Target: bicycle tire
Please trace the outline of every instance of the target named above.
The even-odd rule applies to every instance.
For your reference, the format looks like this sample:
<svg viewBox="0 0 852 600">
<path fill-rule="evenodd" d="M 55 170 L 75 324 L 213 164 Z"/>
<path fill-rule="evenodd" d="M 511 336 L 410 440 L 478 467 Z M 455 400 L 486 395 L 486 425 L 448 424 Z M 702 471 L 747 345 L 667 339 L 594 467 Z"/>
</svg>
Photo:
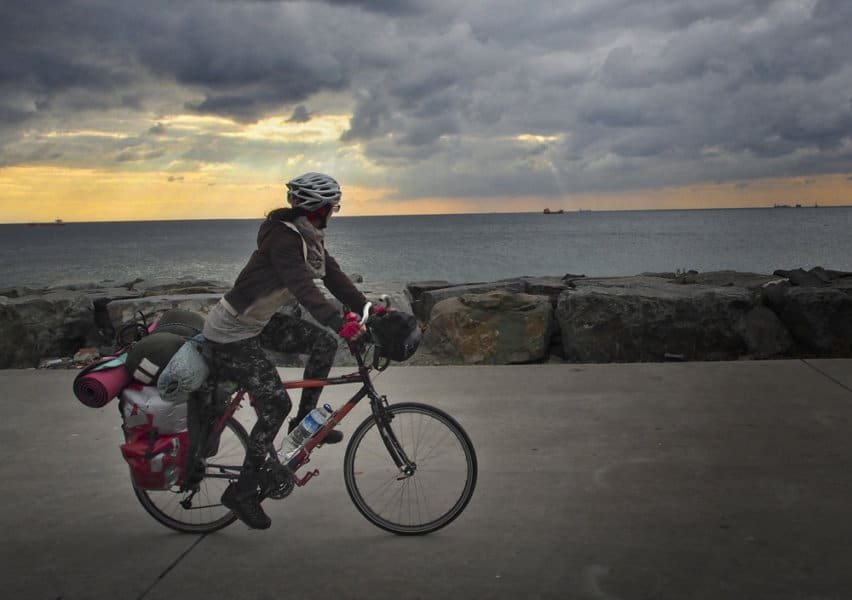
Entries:
<svg viewBox="0 0 852 600">
<path fill-rule="evenodd" d="M 351 499 L 360 513 L 376 526 L 398 535 L 424 535 L 442 528 L 457 518 L 467 506 L 474 493 L 478 470 L 476 455 L 472 442 L 462 426 L 445 412 L 432 406 L 413 402 L 390 405 L 386 410 L 392 418 L 390 426 L 409 459 L 418 466 L 412 476 L 400 479 L 400 472 L 380 437 L 375 419 L 371 415 L 357 427 L 347 447 L 344 458 L 344 482 Z"/>
<path fill-rule="evenodd" d="M 133 491 L 144 508 L 153 518 L 166 527 L 184 533 L 212 533 L 233 523 L 238 518 L 235 513 L 221 504 L 221 495 L 229 483 L 238 477 L 238 473 L 234 473 L 233 477 L 228 479 L 205 477 L 199 484 L 199 489 L 192 498 L 197 506 L 186 509 L 180 503 L 189 496 L 190 492 L 181 490 L 176 486 L 168 490 L 146 490 L 133 486 Z M 248 444 L 248 435 L 244 427 L 233 418 L 229 418 L 221 435 L 216 454 L 208 459 L 206 472 L 214 472 L 217 464 L 224 464 L 242 466 Z M 226 437 L 230 431 L 236 439 Z M 203 503 L 199 508 L 198 501 Z"/>
</svg>

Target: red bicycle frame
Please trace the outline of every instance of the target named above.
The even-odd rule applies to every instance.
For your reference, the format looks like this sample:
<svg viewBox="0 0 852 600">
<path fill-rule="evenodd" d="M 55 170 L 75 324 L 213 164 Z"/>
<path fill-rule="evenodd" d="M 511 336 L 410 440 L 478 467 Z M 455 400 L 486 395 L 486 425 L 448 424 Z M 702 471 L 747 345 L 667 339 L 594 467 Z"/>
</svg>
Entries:
<svg viewBox="0 0 852 600">
<path fill-rule="evenodd" d="M 323 426 L 286 464 L 293 474 L 296 485 L 302 486 L 319 472 L 315 470 L 307 473 L 301 478 L 295 475 L 295 471 L 308 462 L 312 450 L 322 444 L 326 437 L 365 396 L 370 398 L 380 434 L 393 460 L 403 472 L 408 472 L 414 466 L 405 455 L 388 424 L 382 405 L 384 398 L 378 395 L 369 376 L 373 367 L 365 364 L 362 354 L 356 346 L 350 343 L 349 347 L 358 364 L 358 372 L 333 377 L 282 382 L 284 389 L 294 389 L 313 388 L 360 383 L 362 387 L 339 409 L 331 415 Z M 231 418 L 242 404 L 243 398 L 248 397 L 250 404 L 254 407 L 254 401 L 250 394 L 244 390 L 240 390 L 213 426 L 210 436 L 219 436 L 224 429 L 227 421 Z M 269 455 L 278 460 L 274 445 L 270 444 Z"/>
</svg>

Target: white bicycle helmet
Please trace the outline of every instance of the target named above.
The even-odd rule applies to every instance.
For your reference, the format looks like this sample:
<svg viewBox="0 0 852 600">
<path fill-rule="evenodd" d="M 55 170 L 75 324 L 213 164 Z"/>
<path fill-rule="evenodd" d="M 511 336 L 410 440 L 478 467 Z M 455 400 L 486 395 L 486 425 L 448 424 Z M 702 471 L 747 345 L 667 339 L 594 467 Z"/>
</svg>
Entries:
<svg viewBox="0 0 852 600">
<path fill-rule="evenodd" d="M 312 213 L 328 205 L 334 211 L 338 210 L 341 196 L 340 186 L 336 180 L 329 176 L 321 173 L 309 172 L 293 179 L 286 184 L 288 191 L 288 202 L 295 208 L 299 208 Z"/>
</svg>

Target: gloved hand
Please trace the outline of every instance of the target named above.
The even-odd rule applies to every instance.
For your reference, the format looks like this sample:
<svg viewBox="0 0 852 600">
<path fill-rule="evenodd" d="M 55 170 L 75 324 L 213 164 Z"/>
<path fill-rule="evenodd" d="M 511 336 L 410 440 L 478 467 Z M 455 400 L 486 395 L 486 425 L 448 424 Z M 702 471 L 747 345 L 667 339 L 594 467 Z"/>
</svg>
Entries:
<svg viewBox="0 0 852 600">
<path fill-rule="evenodd" d="M 355 322 L 359 321 L 360 317 L 356 313 L 349 311 L 344 314 L 344 319 L 347 323 L 350 322 Z"/>
<path fill-rule="evenodd" d="M 380 316 L 388 312 L 389 309 L 383 304 L 376 304 L 371 307 L 370 311 L 371 315 L 375 315 Z"/>
<path fill-rule="evenodd" d="M 356 321 L 347 321 L 338 332 L 339 335 L 348 341 L 354 341 L 366 331 L 366 327 Z"/>
</svg>

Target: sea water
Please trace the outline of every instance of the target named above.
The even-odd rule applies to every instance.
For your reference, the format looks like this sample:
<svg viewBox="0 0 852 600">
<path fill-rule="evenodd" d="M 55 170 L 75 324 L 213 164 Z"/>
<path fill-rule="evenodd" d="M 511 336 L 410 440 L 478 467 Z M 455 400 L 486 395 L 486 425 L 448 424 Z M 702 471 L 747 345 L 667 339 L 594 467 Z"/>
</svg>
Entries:
<svg viewBox="0 0 852 600">
<path fill-rule="evenodd" d="M 334 216 L 327 231 L 327 247 L 348 274 L 361 274 L 367 282 L 442 280 L 457 282 L 491 281 L 525 275 L 565 275 L 612 276 L 654 272 L 730 270 L 771 274 L 774 270 L 816 267 L 852 271 L 852 207 L 631 211 L 588 211 L 546 215 L 538 213 L 356 217 Z M 69 223 L 63 226 L 0 225 L 0 285 L 58 285 L 74 283 L 110 281 L 120 284 L 138 279 L 190 277 L 232 282 L 255 247 L 259 219 L 93 223 Z"/>
</svg>

